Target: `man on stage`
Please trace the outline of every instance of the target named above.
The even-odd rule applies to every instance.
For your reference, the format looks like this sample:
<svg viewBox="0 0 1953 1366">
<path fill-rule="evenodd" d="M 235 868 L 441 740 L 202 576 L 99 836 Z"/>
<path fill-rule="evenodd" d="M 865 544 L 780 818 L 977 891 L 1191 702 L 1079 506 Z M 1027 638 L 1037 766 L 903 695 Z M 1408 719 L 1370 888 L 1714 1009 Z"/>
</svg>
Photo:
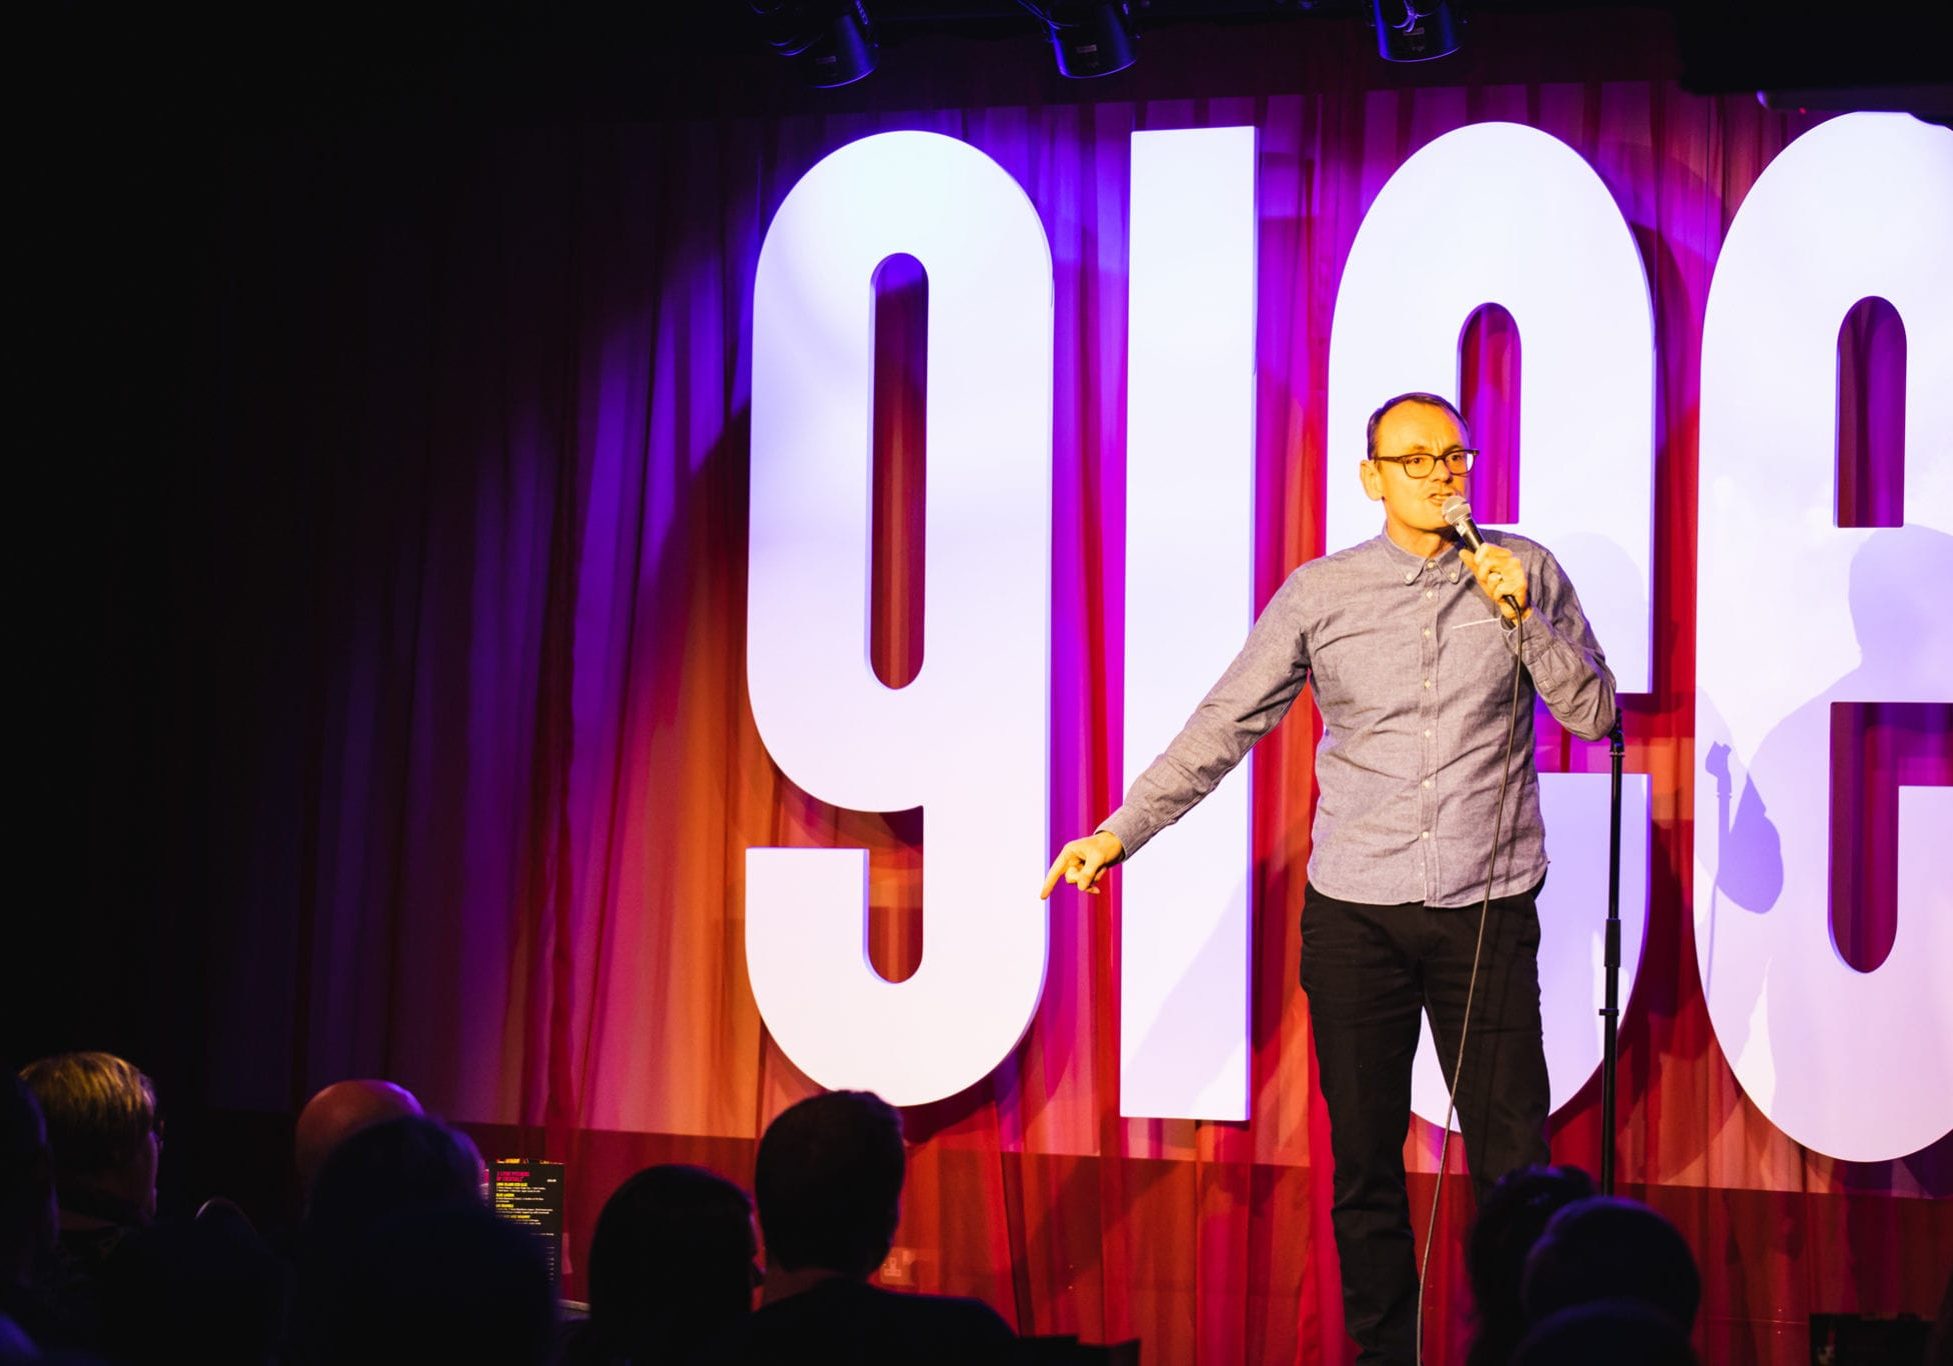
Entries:
<svg viewBox="0 0 1953 1366">
<path fill-rule="evenodd" d="M 1319 1077 L 1330 1120 L 1334 1167 L 1332 1219 L 1342 1271 L 1346 1324 L 1364 1363 L 1415 1361 L 1417 1278 L 1403 1162 L 1420 1010 L 1428 1013 L 1448 1078 L 1467 1035 L 1455 1098 L 1475 1186 L 1481 1195 L 1506 1171 L 1545 1160 L 1549 1088 L 1541 1038 L 1535 901 L 1547 871 L 1531 725 L 1536 694 L 1571 733 L 1596 740 L 1615 720 L 1614 681 L 1570 583 L 1548 550 L 1518 535 L 1489 531 L 1478 554 L 1462 547 L 1441 509 L 1464 489 L 1474 455 L 1457 409 L 1434 393 L 1394 396 L 1372 414 L 1359 475 L 1367 495 L 1384 506 L 1383 534 L 1295 569 L 1260 616 L 1242 650 L 1167 749 L 1133 784 L 1124 803 L 1090 836 L 1067 843 L 1050 869 L 1045 896 L 1062 880 L 1094 893 L 1099 877 L 1196 804 L 1286 712 L 1308 680 L 1325 725 L 1315 764 L 1319 793 L 1302 919 L 1301 984 L 1308 998 Z M 1514 657 L 1522 664 L 1514 713 Z M 1479 908 L 1489 896 L 1479 948 Z"/>
</svg>

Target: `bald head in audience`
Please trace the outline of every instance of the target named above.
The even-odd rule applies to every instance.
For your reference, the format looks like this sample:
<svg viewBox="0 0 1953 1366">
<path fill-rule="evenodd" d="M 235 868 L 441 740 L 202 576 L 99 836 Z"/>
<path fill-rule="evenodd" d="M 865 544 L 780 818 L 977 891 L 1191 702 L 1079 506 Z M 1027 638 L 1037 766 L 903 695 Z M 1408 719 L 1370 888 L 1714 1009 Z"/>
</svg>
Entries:
<svg viewBox="0 0 1953 1366">
<path fill-rule="evenodd" d="M 340 1081 L 323 1088 L 306 1104 L 297 1121 L 294 1148 L 295 1162 L 303 1189 L 309 1193 L 328 1156 L 349 1137 L 374 1124 L 403 1117 L 422 1117 L 423 1109 L 413 1093 L 394 1083 L 373 1078 Z"/>
</svg>

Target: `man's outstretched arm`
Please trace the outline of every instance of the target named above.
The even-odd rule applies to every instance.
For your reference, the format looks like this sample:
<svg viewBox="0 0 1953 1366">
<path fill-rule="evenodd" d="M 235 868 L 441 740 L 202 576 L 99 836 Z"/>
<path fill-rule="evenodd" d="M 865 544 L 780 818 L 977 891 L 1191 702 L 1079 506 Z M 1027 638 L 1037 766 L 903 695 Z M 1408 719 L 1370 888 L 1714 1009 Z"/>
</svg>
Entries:
<svg viewBox="0 0 1953 1366">
<path fill-rule="evenodd" d="M 1308 670 L 1299 570 L 1284 583 L 1258 619 L 1242 649 L 1168 747 L 1133 783 L 1122 806 L 1091 835 L 1067 842 L 1050 868 L 1043 894 L 1046 898 L 1062 879 L 1093 893 L 1105 869 L 1137 852 L 1144 843 L 1206 796 L 1260 738 L 1276 725 L 1299 694 Z"/>
</svg>

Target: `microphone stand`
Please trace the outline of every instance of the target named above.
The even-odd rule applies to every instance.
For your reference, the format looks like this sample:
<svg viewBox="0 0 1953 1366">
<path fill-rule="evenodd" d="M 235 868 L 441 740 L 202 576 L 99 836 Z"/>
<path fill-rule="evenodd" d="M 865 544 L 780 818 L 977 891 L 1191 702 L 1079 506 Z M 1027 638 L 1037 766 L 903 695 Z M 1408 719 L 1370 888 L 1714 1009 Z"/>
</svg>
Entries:
<svg viewBox="0 0 1953 1366">
<path fill-rule="evenodd" d="M 1618 1062 L 1619 990 L 1621 958 L 1620 887 L 1624 741 L 1623 720 L 1619 708 L 1610 736 L 1611 814 L 1608 906 L 1605 927 L 1604 954 L 1605 1002 L 1599 1012 L 1603 1022 L 1601 1141 L 1599 1184 L 1602 1195 L 1612 1196 L 1615 1190 L 1616 1079 Z"/>
</svg>

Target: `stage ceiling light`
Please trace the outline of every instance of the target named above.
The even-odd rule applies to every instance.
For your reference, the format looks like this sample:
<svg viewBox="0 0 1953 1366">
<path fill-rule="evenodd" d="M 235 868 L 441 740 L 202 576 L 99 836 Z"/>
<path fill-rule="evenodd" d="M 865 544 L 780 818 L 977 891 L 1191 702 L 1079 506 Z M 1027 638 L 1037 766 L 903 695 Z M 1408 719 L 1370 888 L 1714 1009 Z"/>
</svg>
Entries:
<svg viewBox="0 0 1953 1366">
<path fill-rule="evenodd" d="M 876 68 L 878 52 L 873 25 L 862 0 L 750 0 L 752 9 L 761 21 L 771 47 L 794 66 L 807 85 L 821 89 L 842 86 L 862 79 Z"/>
<path fill-rule="evenodd" d="M 1023 6 L 1046 24 L 1059 74 L 1069 78 L 1082 79 L 1112 74 L 1132 66 L 1135 62 L 1134 41 L 1126 0 L 1062 0 L 1042 5 L 1030 0 L 1020 0 Z"/>
<path fill-rule="evenodd" d="M 1385 60 L 1395 62 L 1417 62 L 1446 56 L 1458 50 L 1457 22 L 1452 3 L 1444 0 L 1373 0 L 1374 21 L 1380 54 Z"/>
</svg>

